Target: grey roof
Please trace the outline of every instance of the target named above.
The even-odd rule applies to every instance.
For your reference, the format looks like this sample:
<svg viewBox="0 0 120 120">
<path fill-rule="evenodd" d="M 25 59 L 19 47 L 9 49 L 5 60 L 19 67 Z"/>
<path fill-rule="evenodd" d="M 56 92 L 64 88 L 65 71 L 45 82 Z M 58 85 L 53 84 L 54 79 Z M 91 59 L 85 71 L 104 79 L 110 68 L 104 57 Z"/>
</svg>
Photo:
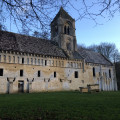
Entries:
<svg viewBox="0 0 120 120">
<path fill-rule="evenodd" d="M 83 56 L 86 62 L 91 63 L 99 64 L 108 65 L 112 65 L 112 63 L 104 56 L 102 54 L 91 51 L 85 50 L 86 49 L 81 49 L 79 52 L 81 56 Z"/>
<path fill-rule="evenodd" d="M 14 51 L 19 52 L 35 54 L 42 55 L 58 57 L 66 58 L 70 58 L 65 51 L 57 46 L 57 44 L 56 44 L 52 41 L 43 39 L 30 36 L 27 36 L 14 33 L 5 31 L 0 31 L 0 50 L 10 51 Z M 73 54 L 73 59 L 83 59 L 83 58 L 79 53 L 75 52 Z"/>
<path fill-rule="evenodd" d="M 73 54 L 73 58 L 76 59 L 84 59 L 76 50 Z"/>
<path fill-rule="evenodd" d="M 4 31 L 0 31 L 0 50 L 13 51 L 15 51 L 27 53 L 33 53 L 35 54 L 46 55 L 60 57 L 66 57 L 66 56 L 62 49 L 57 46 L 53 44 L 48 40 L 37 38 L 29 36 L 22 35 L 9 32 Z"/>
</svg>

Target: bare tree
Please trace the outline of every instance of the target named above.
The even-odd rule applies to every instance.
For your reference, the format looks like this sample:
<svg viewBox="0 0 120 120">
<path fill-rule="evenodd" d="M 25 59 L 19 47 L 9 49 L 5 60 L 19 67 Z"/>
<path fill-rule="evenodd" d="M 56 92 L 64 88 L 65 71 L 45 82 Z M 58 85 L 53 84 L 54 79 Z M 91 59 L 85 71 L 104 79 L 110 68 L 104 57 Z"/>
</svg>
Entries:
<svg viewBox="0 0 120 120">
<path fill-rule="evenodd" d="M 92 45 L 87 47 L 88 50 L 91 50 L 102 54 L 107 58 L 115 63 L 115 62 L 120 61 L 120 53 L 119 53 L 117 48 L 116 48 L 115 44 L 111 43 L 102 43 L 99 45 Z"/>
<path fill-rule="evenodd" d="M 78 44 L 80 45 L 77 45 L 78 51 L 79 52 L 84 49 L 87 49 L 86 45 L 82 44 Z"/>
<path fill-rule="evenodd" d="M 1 23 L 0 24 L 0 30 L 7 30 L 6 26 Z"/>
<path fill-rule="evenodd" d="M 35 30 L 38 31 L 45 29 L 46 29 L 48 33 L 50 29 L 49 25 L 56 13 L 55 11 L 59 11 L 58 10 L 62 5 L 67 11 L 67 8 L 74 10 L 78 13 L 78 18 L 75 19 L 78 20 L 82 20 L 83 18 L 92 19 L 97 25 L 97 21 L 96 19 L 98 16 L 111 18 L 112 17 L 118 12 L 120 13 L 120 0 L 88 0 L 74 0 L 76 1 L 68 0 L 1 0 L 0 3 L 0 17 L 2 14 L 2 18 L 7 19 L 9 16 L 11 20 L 14 23 L 18 29 L 18 31 L 20 31 L 20 27 L 19 23 L 24 24 L 25 29 L 27 29 L 33 33 Z"/>
<path fill-rule="evenodd" d="M 46 31 L 39 32 L 37 31 L 33 31 L 35 32 L 31 35 L 38 38 L 47 39 L 49 40 L 50 38 L 50 34 Z"/>
</svg>

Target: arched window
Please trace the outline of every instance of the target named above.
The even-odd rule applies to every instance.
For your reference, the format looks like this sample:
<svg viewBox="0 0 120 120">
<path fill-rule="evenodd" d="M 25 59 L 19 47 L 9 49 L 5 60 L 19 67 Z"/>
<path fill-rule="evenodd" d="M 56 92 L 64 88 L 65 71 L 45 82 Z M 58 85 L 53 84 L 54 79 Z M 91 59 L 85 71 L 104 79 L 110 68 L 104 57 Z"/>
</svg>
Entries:
<svg viewBox="0 0 120 120">
<path fill-rule="evenodd" d="M 70 32 L 69 27 L 68 25 L 67 30 L 67 31 L 68 36 Z"/>
<path fill-rule="evenodd" d="M 70 35 L 71 32 L 70 31 L 72 26 L 71 22 L 67 21 L 64 26 L 64 34 L 66 34 Z"/>
<path fill-rule="evenodd" d="M 66 24 L 64 27 L 64 34 L 66 34 Z"/>
<path fill-rule="evenodd" d="M 71 50 L 71 44 L 69 43 L 66 44 L 67 50 Z"/>
<path fill-rule="evenodd" d="M 95 68 L 93 66 L 93 77 L 95 77 Z"/>
<path fill-rule="evenodd" d="M 109 68 L 109 78 L 111 78 L 111 70 Z"/>
</svg>

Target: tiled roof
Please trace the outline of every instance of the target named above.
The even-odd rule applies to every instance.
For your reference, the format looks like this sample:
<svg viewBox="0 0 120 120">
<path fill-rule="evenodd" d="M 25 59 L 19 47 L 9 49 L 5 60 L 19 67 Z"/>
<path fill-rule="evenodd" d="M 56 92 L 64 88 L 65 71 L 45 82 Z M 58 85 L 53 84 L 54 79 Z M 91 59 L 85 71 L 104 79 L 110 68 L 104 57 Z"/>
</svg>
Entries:
<svg viewBox="0 0 120 120">
<path fill-rule="evenodd" d="M 41 55 L 52 56 L 56 57 L 69 58 L 69 57 L 66 52 L 57 46 L 57 44 L 56 44 L 52 41 L 43 39 L 30 36 L 27 36 L 18 34 L 5 31 L 0 31 L 0 50 L 11 51 L 21 52 L 26 53 L 36 54 Z M 72 56 L 73 56 L 73 59 L 83 59 L 83 58 L 78 52 L 74 52 Z"/>
<path fill-rule="evenodd" d="M 112 65 L 112 63 L 104 56 L 102 54 L 91 51 L 85 50 L 86 49 L 81 49 L 79 52 L 81 56 L 83 56 L 86 62 L 91 63 L 101 64 L 106 65 Z"/>
<path fill-rule="evenodd" d="M 22 35 L 9 32 L 4 31 L 0 31 L 0 50 L 13 51 L 15 51 L 27 53 L 33 53 L 35 54 L 46 55 L 60 57 L 66 57 L 66 56 L 62 49 L 57 46 L 53 44 L 48 40 L 37 38 L 29 36 Z"/>
</svg>

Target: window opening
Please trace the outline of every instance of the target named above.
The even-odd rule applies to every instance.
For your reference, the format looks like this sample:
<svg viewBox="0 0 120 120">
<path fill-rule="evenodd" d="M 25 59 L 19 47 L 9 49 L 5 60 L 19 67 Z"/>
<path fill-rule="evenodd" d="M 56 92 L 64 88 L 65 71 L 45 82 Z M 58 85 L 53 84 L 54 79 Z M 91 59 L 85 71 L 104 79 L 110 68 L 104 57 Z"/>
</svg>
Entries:
<svg viewBox="0 0 120 120">
<path fill-rule="evenodd" d="M 20 70 L 20 77 L 24 76 L 23 75 L 23 70 Z"/>
<path fill-rule="evenodd" d="M 0 69 L 0 76 L 3 76 L 3 69 Z"/>
<path fill-rule="evenodd" d="M 33 58 L 31 58 L 31 64 L 33 64 Z"/>
<path fill-rule="evenodd" d="M 4 62 L 6 62 L 6 55 L 4 55 Z"/>
<path fill-rule="evenodd" d="M 24 58 L 22 58 L 22 64 L 24 64 Z"/>
<path fill-rule="evenodd" d="M 47 60 L 45 60 L 45 66 L 47 66 Z"/>
<path fill-rule="evenodd" d="M 56 78 L 56 72 L 54 72 L 54 78 Z"/>
<path fill-rule="evenodd" d="M 78 71 L 75 71 L 74 76 L 75 74 L 75 78 L 78 78 Z"/>
<path fill-rule="evenodd" d="M 15 56 L 13 56 L 13 63 L 15 63 Z"/>
<path fill-rule="evenodd" d="M 40 59 L 38 59 L 38 63 L 40 66 Z"/>
<path fill-rule="evenodd" d="M 109 68 L 109 78 L 111 78 L 111 70 Z"/>
<path fill-rule="evenodd" d="M 38 77 L 40 77 L 40 71 L 38 71 Z"/>
<path fill-rule="evenodd" d="M 27 64 L 29 64 L 29 58 L 27 58 Z"/>
<path fill-rule="evenodd" d="M 64 26 L 64 34 L 66 34 L 66 26 Z"/>
<path fill-rule="evenodd" d="M 0 63 L 1 61 L 1 54 L 0 56 Z"/>
<path fill-rule="evenodd" d="M 95 77 L 95 68 L 93 66 L 93 77 Z"/>
</svg>

